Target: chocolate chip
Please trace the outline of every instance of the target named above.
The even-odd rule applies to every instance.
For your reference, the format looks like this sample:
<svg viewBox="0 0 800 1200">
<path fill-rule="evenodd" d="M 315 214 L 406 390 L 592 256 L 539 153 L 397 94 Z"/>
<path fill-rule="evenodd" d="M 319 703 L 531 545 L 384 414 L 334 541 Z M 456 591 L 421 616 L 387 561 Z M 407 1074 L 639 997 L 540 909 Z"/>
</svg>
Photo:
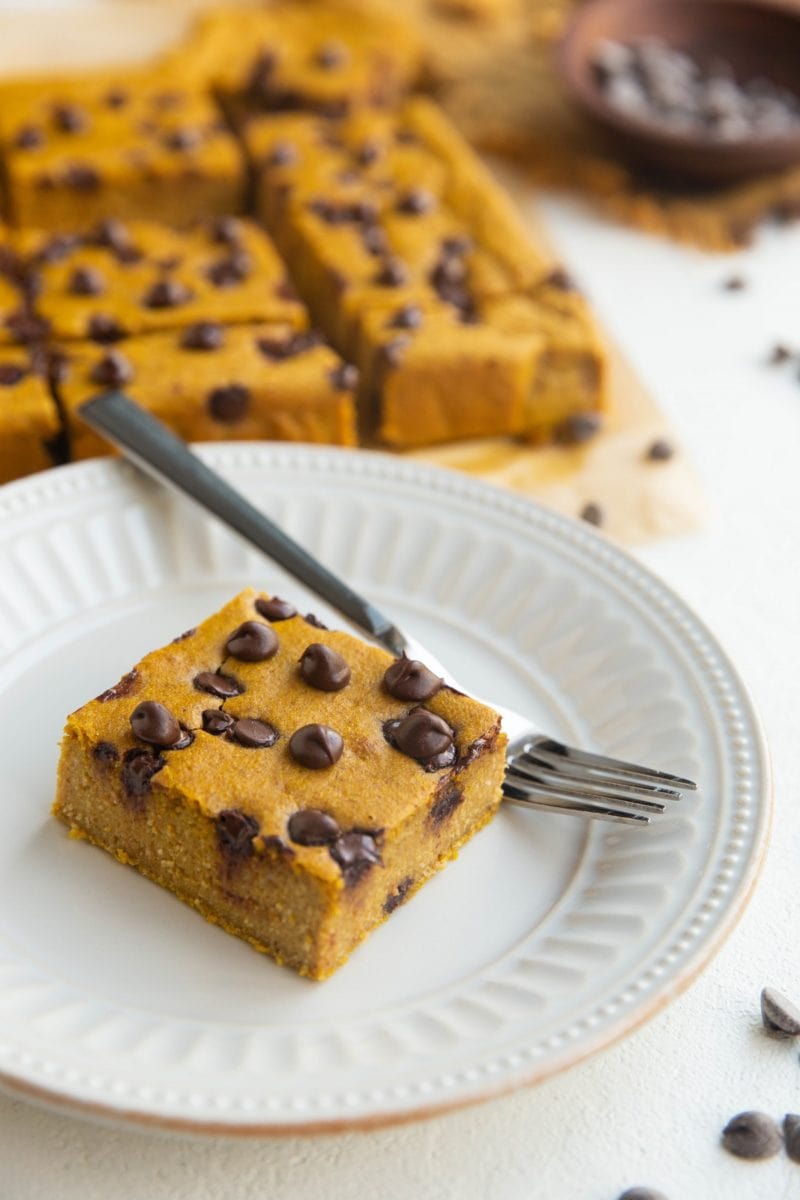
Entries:
<svg viewBox="0 0 800 1200">
<path fill-rule="evenodd" d="M 252 261 L 248 255 L 238 250 L 229 257 L 216 261 L 207 268 L 206 275 L 213 286 L 221 289 L 240 285 L 252 272 Z"/>
<path fill-rule="evenodd" d="M 305 330 L 278 337 L 259 337 L 256 341 L 256 347 L 263 356 L 271 361 L 282 361 L 300 354 L 320 344 L 322 339 L 318 332 L 313 330 Z"/>
<path fill-rule="evenodd" d="M 233 676 L 219 672 L 208 672 L 200 672 L 193 680 L 194 687 L 198 690 L 210 693 L 224 699 L 245 693 L 245 686 Z"/>
<path fill-rule="evenodd" d="M 422 215 L 432 210 L 436 203 L 435 197 L 429 192 L 421 188 L 412 188 L 399 198 L 396 207 L 398 212 L 409 215 Z"/>
<path fill-rule="evenodd" d="M 772 988 L 767 987 L 762 990 L 760 999 L 762 1020 L 764 1027 L 770 1034 L 780 1037 L 793 1037 L 800 1036 L 800 1009 L 781 993 Z"/>
<path fill-rule="evenodd" d="M 664 1193 L 647 1187 L 634 1187 L 628 1189 L 619 1196 L 618 1200 L 668 1200 Z"/>
<path fill-rule="evenodd" d="M 373 281 L 381 286 L 396 287 L 405 284 L 408 280 L 408 271 L 402 260 L 395 258 L 387 258 Z"/>
<path fill-rule="evenodd" d="M 319 47 L 315 56 L 315 61 L 318 66 L 328 70 L 338 68 L 348 61 L 349 55 L 347 48 L 344 44 L 338 41 L 330 40 Z"/>
<path fill-rule="evenodd" d="M 71 187 L 79 191 L 93 191 L 100 187 L 101 179 L 97 170 L 87 164 L 73 163 L 68 166 L 64 174 L 64 181 Z"/>
<path fill-rule="evenodd" d="M 308 724 L 298 729 L 291 737 L 289 747 L 292 756 L 299 765 L 314 770 L 328 768 L 334 764 L 341 758 L 344 744 L 341 735 L 330 727 L 320 724 Z"/>
<path fill-rule="evenodd" d="M 98 385 L 112 387 L 123 386 L 134 378 L 134 371 L 130 362 L 120 351 L 113 349 L 106 352 L 102 358 L 95 363 L 90 372 L 90 380 Z"/>
<path fill-rule="evenodd" d="M 372 165 L 383 154 L 383 148 L 380 142 L 376 139 L 366 139 L 355 152 L 355 157 L 356 161 L 360 166 L 365 167 Z"/>
<path fill-rule="evenodd" d="M 100 694 L 96 699 L 100 702 L 106 702 L 127 696 L 134 692 L 138 686 L 139 674 L 137 669 L 133 668 L 130 672 L 125 675 L 114 685 Z"/>
<path fill-rule="evenodd" d="M 42 263 L 54 263 L 59 262 L 68 257 L 80 244 L 80 240 L 77 235 L 65 234 L 55 234 L 50 237 L 41 247 L 36 255 L 36 261 Z"/>
<path fill-rule="evenodd" d="M 94 758 L 106 765 L 108 765 L 119 760 L 119 753 L 115 745 L 107 741 L 100 741 L 93 749 L 92 753 Z"/>
<path fill-rule="evenodd" d="M 177 644 L 189 639 L 197 632 L 196 627 L 193 627 L 183 632 L 172 639 L 172 644 Z"/>
<path fill-rule="evenodd" d="M 402 364 L 405 352 L 408 347 L 411 343 L 411 338 L 405 336 L 397 337 L 382 345 L 380 349 L 380 359 L 383 365 L 393 369 L 397 368 Z"/>
<path fill-rule="evenodd" d="M 352 671 L 343 656 L 328 646 L 321 643 L 312 643 L 306 649 L 300 659 L 300 672 L 304 681 L 316 689 L 328 692 L 340 691 L 350 683 Z"/>
<path fill-rule="evenodd" d="M 28 367 L 14 363 L 2 363 L 0 366 L 0 387 L 11 387 L 16 385 L 24 379 L 29 373 Z"/>
<path fill-rule="evenodd" d="M 385 255 L 388 249 L 388 241 L 386 233 L 380 226 L 372 224 L 366 224 L 361 227 L 361 238 L 364 246 L 368 253 L 374 256 Z"/>
<path fill-rule="evenodd" d="M 170 278 L 164 278 L 153 284 L 141 300 L 145 307 L 157 309 L 177 307 L 193 299 L 193 292 L 178 280 Z"/>
<path fill-rule="evenodd" d="M 30 149 L 35 148 L 43 144 L 44 140 L 44 133 L 39 127 L 32 125 L 23 125 L 18 130 L 14 139 L 14 144 L 16 148 L 23 149 Z"/>
<path fill-rule="evenodd" d="M 256 719 L 243 718 L 236 721 L 227 732 L 229 738 L 242 746 L 252 748 L 267 748 L 273 746 L 278 739 L 278 733 L 272 725 Z"/>
<path fill-rule="evenodd" d="M 563 267 L 559 267 L 551 271 L 543 281 L 545 285 L 566 292 L 576 292 L 580 290 L 570 274 Z"/>
<path fill-rule="evenodd" d="M 276 852 L 281 858 L 290 859 L 295 858 L 295 851 L 290 847 L 279 837 L 275 835 L 261 835 L 261 843 L 265 850 Z"/>
<path fill-rule="evenodd" d="M 761 1159 L 774 1156 L 780 1150 L 782 1142 L 781 1132 L 774 1120 L 763 1112 L 747 1111 L 737 1115 L 730 1120 L 722 1131 L 722 1144 L 728 1152 L 740 1158 L 753 1159 Z"/>
<path fill-rule="evenodd" d="M 169 747 L 172 750 L 181 750 L 186 748 L 194 742 L 194 733 L 182 726 L 180 728 L 181 732 L 178 740 L 174 744 Z"/>
<path fill-rule="evenodd" d="M 422 662 L 402 656 L 388 667 L 383 678 L 384 686 L 389 694 L 401 700 L 418 702 L 430 699 L 439 691 L 444 681 L 427 668 Z"/>
<path fill-rule="evenodd" d="M 776 343 L 769 356 L 768 361 L 769 365 L 780 365 L 790 360 L 793 356 L 792 350 L 783 343 Z"/>
<path fill-rule="evenodd" d="M 253 66 L 247 84 L 247 89 L 257 97 L 263 100 L 268 100 L 272 92 L 272 77 L 278 62 L 277 56 L 274 51 L 265 50 L 260 53 Z"/>
<path fill-rule="evenodd" d="M 221 709 L 205 709 L 202 714 L 202 725 L 204 731 L 214 736 L 219 736 L 226 733 L 234 723 L 234 718 Z"/>
<path fill-rule="evenodd" d="M 731 292 L 744 290 L 747 285 L 745 278 L 736 274 L 725 279 L 721 285 L 723 290 Z"/>
<path fill-rule="evenodd" d="M 260 827 L 256 818 L 237 809 L 225 809 L 216 816 L 216 831 L 219 848 L 226 855 L 235 859 L 246 859 L 254 853 L 253 838 L 258 835 Z"/>
<path fill-rule="evenodd" d="M 208 405 L 209 411 L 213 418 L 222 423 L 233 423 L 242 419 L 246 412 L 249 404 L 250 392 L 246 386 L 234 383 L 213 388 L 208 395 Z"/>
<path fill-rule="evenodd" d="M 129 93 L 123 89 L 117 87 L 109 90 L 105 96 L 105 102 L 108 107 L 112 109 L 118 109 L 125 106 L 128 102 L 129 98 Z"/>
<path fill-rule="evenodd" d="M 424 708 L 416 707 L 401 720 L 393 732 L 393 741 L 396 748 L 411 757 L 420 760 L 427 760 L 441 755 L 451 748 L 454 742 L 454 732 L 444 719 Z"/>
<path fill-rule="evenodd" d="M 79 267 L 74 270 L 70 277 L 67 288 L 72 295 L 93 296 L 101 294 L 104 290 L 104 281 L 102 275 L 97 269 L 89 267 Z"/>
<path fill-rule="evenodd" d="M 383 904 L 383 910 L 387 915 L 390 914 L 404 902 L 413 884 L 413 877 L 407 876 L 400 881 L 394 891 L 388 894 Z"/>
<path fill-rule="evenodd" d="M 203 139 L 201 131 L 195 127 L 183 126 L 169 131 L 164 138 L 164 144 L 168 149 L 179 152 L 195 149 L 201 144 Z"/>
<path fill-rule="evenodd" d="M 377 217 L 377 209 L 371 201 L 363 200 L 344 202 L 336 202 L 323 198 L 315 198 L 310 201 L 308 206 L 313 213 L 328 224 L 335 225 L 350 223 L 373 225 Z"/>
<path fill-rule="evenodd" d="M 127 226 L 117 218 L 108 217 L 101 220 L 95 227 L 89 239 L 95 244 L 117 251 L 130 245 L 130 236 Z"/>
<path fill-rule="evenodd" d="M 664 439 L 657 439 L 651 443 L 646 452 L 646 460 L 656 462 L 668 461 L 674 456 L 675 452 L 674 448 L 671 443 Z"/>
<path fill-rule="evenodd" d="M 329 853 L 336 863 L 340 866 L 346 887 L 355 886 L 374 865 L 381 864 L 382 860 L 374 834 L 355 830 L 343 834 L 330 846 Z"/>
<path fill-rule="evenodd" d="M 211 227 L 211 236 L 214 241 L 223 244 L 236 248 L 242 240 L 242 224 L 237 218 L 230 216 L 223 216 L 215 219 Z"/>
<path fill-rule="evenodd" d="M 87 114 L 78 106 L 71 104 L 59 104 L 53 110 L 53 122 L 59 131 L 67 133 L 75 133 L 84 132 L 88 127 L 89 122 Z"/>
<path fill-rule="evenodd" d="M 314 613 L 307 613 L 303 618 L 306 623 L 316 628 L 328 631 L 328 626 L 323 623 Z"/>
<path fill-rule="evenodd" d="M 421 308 L 415 304 L 410 303 L 404 305 L 397 310 L 387 323 L 389 328 L 412 329 L 419 328 L 423 322 L 423 314 Z"/>
<path fill-rule="evenodd" d="M 285 620 L 297 615 L 297 609 L 287 601 L 275 596 L 267 598 L 258 598 L 255 602 L 256 611 L 268 620 L 273 622 Z"/>
<path fill-rule="evenodd" d="M 431 807 L 429 813 L 430 820 L 435 827 L 441 825 L 464 800 L 463 790 L 450 780 L 446 785 L 437 797 Z"/>
<path fill-rule="evenodd" d="M 120 777 L 124 789 L 129 799 L 137 801 L 149 794 L 151 790 L 152 777 L 166 765 L 166 760 L 160 756 L 147 749 L 141 748 L 134 748 L 124 753 Z"/>
<path fill-rule="evenodd" d="M 340 827 L 334 817 L 320 809 L 309 808 L 296 811 L 290 818 L 288 824 L 289 837 L 297 844 L 305 846 L 318 846 L 332 844 L 340 835 Z"/>
<path fill-rule="evenodd" d="M 141 701 L 131 713 L 130 724 L 135 736 L 141 740 L 162 747 L 169 747 L 181 740 L 182 732 L 178 720 L 165 706 L 155 701 Z"/>
<path fill-rule="evenodd" d="M 333 388 L 338 391 L 353 391 L 358 386 L 359 376 L 358 370 L 353 364 L 345 363 L 341 363 L 328 372 L 328 377 Z"/>
<path fill-rule="evenodd" d="M 595 412 L 580 412 L 572 414 L 557 425 L 554 431 L 555 440 L 559 443 L 565 445 L 575 445 L 584 443 L 592 438 L 600 429 L 602 422 L 600 416 Z"/>
<path fill-rule="evenodd" d="M 604 520 L 604 512 L 600 505 L 595 502 L 588 502 L 582 509 L 580 513 L 580 518 L 588 523 L 598 527 L 602 525 Z"/>
<path fill-rule="evenodd" d="M 102 344 L 107 344 L 122 340 L 127 336 L 127 330 L 120 324 L 116 318 L 106 314 L 93 314 L 87 324 L 87 334 L 90 339 Z"/>
<path fill-rule="evenodd" d="M 442 240 L 441 247 L 441 253 L 443 258 L 461 257 L 472 251 L 474 243 L 468 234 L 454 234 L 446 237 Z"/>
<path fill-rule="evenodd" d="M 240 625 L 229 638 L 226 644 L 226 649 L 233 657 L 246 662 L 261 662 L 274 656 L 279 646 L 278 637 L 270 626 L 257 621 L 249 620 Z"/>
<path fill-rule="evenodd" d="M 293 165 L 298 161 L 299 157 L 297 149 L 293 143 L 285 141 L 276 141 L 271 148 L 265 159 L 265 163 L 269 166 L 274 166 L 279 167 Z"/>
<path fill-rule="evenodd" d="M 794 1114 L 786 1114 L 783 1121 L 783 1130 L 786 1153 L 790 1160 L 796 1163 L 800 1163 L 800 1115 Z"/>
<path fill-rule="evenodd" d="M 180 343 L 183 349 L 209 351 L 219 349 L 224 343 L 224 330 L 220 324 L 210 321 L 203 321 L 188 326 L 182 334 Z"/>
<path fill-rule="evenodd" d="M 49 322 L 45 319 L 41 318 L 22 308 L 5 316 L 3 323 L 15 342 L 28 344 L 44 337 L 49 333 Z"/>
</svg>

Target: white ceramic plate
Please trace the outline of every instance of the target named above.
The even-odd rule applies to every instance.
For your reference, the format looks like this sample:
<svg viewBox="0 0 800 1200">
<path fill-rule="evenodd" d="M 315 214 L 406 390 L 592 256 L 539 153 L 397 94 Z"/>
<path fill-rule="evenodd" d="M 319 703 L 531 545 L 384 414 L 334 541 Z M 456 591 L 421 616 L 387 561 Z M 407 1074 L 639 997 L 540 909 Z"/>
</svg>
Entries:
<svg viewBox="0 0 800 1200">
<path fill-rule="evenodd" d="M 524 711 L 564 739 L 696 777 L 701 792 L 646 831 L 509 808 L 407 906 L 399 909 L 328 983 L 304 982 L 208 924 L 174 898 L 88 845 L 71 841 L 48 813 L 64 714 L 113 682 L 144 652 L 192 625 L 247 583 L 316 603 L 237 539 L 115 461 L 97 461 L 52 471 L 0 490 L 0 725 L 3 763 L 0 820 L 0 1075 L 9 1089 L 105 1118 L 230 1132 L 286 1132 L 403 1120 L 459 1105 L 550 1075 L 633 1029 L 692 979 L 730 930 L 753 884 L 768 825 L 767 763 L 758 724 L 739 679 L 707 630 L 663 584 L 591 530 L 472 480 L 379 455 L 246 444 L 205 447 L 200 451 L 305 544 L 433 649 L 470 688 Z"/>
</svg>

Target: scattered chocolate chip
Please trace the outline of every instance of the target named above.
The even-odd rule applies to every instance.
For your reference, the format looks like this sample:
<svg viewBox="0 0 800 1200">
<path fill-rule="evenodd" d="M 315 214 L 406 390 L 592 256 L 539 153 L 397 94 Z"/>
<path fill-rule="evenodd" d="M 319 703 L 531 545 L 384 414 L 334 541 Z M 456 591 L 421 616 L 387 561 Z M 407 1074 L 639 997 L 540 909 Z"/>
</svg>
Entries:
<svg viewBox="0 0 800 1200">
<path fill-rule="evenodd" d="M 36 255 L 36 261 L 40 263 L 54 263 L 59 262 L 68 257 L 81 242 L 77 235 L 65 234 L 54 234 L 43 244 Z"/>
<path fill-rule="evenodd" d="M 328 376 L 333 388 L 338 391 L 353 391 L 358 386 L 359 374 L 357 367 L 349 363 L 341 363 L 328 372 Z"/>
<path fill-rule="evenodd" d="M 105 288 L 103 277 L 97 269 L 90 267 L 78 267 L 72 272 L 68 284 L 68 289 L 71 294 L 85 296 L 101 295 Z"/>
<path fill-rule="evenodd" d="M 118 761 L 119 757 L 119 753 L 115 745 L 107 741 L 101 741 L 94 747 L 92 752 L 94 758 L 106 765 Z"/>
<path fill-rule="evenodd" d="M 435 800 L 430 809 L 429 816 L 433 826 L 440 826 L 463 801 L 464 797 L 462 789 L 452 781 L 449 781 Z"/>
<path fill-rule="evenodd" d="M 225 855 L 237 859 L 246 859 L 254 853 L 253 840 L 259 833 L 259 824 L 256 818 L 237 809 L 225 809 L 216 816 L 216 831 L 219 848 Z"/>
<path fill-rule="evenodd" d="M 772 988 L 766 987 L 762 990 L 760 1000 L 762 1021 L 765 1029 L 772 1035 L 780 1037 L 793 1037 L 800 1036 L 800 1009 L 781 993 Z"/>
<path fill-rule="evenodd" d="M 343 834 L 330 846 L 329 853 L 336 863 L 340 866 L 346 887 L 355 886 L 374 865 L 380 865 L 382 861 L 375 835 L 370 832 L 354 830 Z"/>
<path fill-rule="evenodd" d="M 307 624 L 322 630 L 328 630 L 328 626 L 323 623 L 314 613 L 307 613 L 303 618 Z"/>
<path fill-rule="evenodd" d="M 380 256 L 386 254 L 388 250 L 388 241 L 386 233 L 380 226 L 373 224 L 366 224 L 361 227 L 361 237 L 364 247 L 368 253 L 374 256 Z"/>
<path fill-rule="evenodd" d="M 164 144 L 168 149 L 179 152 L 195 149 L 202 143 L 203 137 L 201 131 L 195 127 L 183 126 L 169 131 L 164 138 Z"/>
<path fill-rule="evenodd" d="M 793 352 L 784 343 L 776 343 L 769 356 L 768 361 L 769 365 L 780 365 L 790 360 L 793 356 Z"/>
<path fill-rule="evenodd" d="M 423 324 L 423 314 L 421 308 L 415 304 L 410 303 L 402 306 L 396 311 L 387 323 L 389 328 L 410 329 L 417 329 Z"/>
<path fill-rule="evenodd" d="M 401 700 L 418 702 L 430 699 L 439 691 L 444 681 L 427 668 L 422 662 L 402 656 L 389 666 L 384 674 L 383 680 L 385 689 L 393 696 Z"/>
<path fill-rule="evenodd" d="M 24 379 L 29 373 L 28 368 L 24 365 L 13 363 L 2 363 L 0 366 L 0 387 L 11 387 L 16 385 Z"/>
<path fill-rule="evenodd" d="M 411 338 L 407 336 L 403 336 L 394 338 L 380 346 L 380 360 L 383 365 L 392 369 L 398 368 L 402 364 L 406 349 L 411 343 Z"/>
<path fill-rule="evenodd" d="M 312 212 L 327 224 L 335 225 L 351 223 L 373 225 L 377 217 L 377 209 L 371 201 L 365 200 L 338 202 L 323 198 L 315 198 L 310 201 L 308 206 Z"/>
<path fill-rule="evenodd" d="M 209 351 L 219 349 L 224 343 L 224 331 L 222 326 L 216 322 L 210 321 L 202 321 L 188 326 L 182 334 L 180 343 L 183 349 Z"/>
<path fill-rule="evenodd" d="M 408 282 L 408 271 L 402 260 L 395 258 L 387 258 L 373 281 L 381 286 L 394 287 L 400 286 Z"/>
<path fill-rule="evenodd" d="M 34 125 L 23 125 L 18 130 L 14 138 L 14 144 L 17 149 L 31 149 L 42 145 L 45 139 L 43 131 L 38 127 Z"/>
<path fill-rule="evenodd" d="M 130 234 L 126 225 L 117 218 L 108 217 L 101 220 L 95 227 L 90 237 L 90 241 L 99 246 L 108 248 L 116 252 L 130 245 Z"/>
<path fill-rule="evenodd" d="M 403 194 L 399 199 L 396 206 L 398 212 L 408 215 L 422 215 L 432 210 L 435 206 L 436 200 L 433 194 L 422 188 L 412 188 Z"/>
<path fill-rule="evenodd" d="M 395 911 L 405 900 L 413 884 L 413 877 L 407 876 L 400 881 L 395 890 L 387 895 L 382 907 L 384 912 L 388 915 Z"/>
<path fill-rule="evenodd" d="M 285 141 L 276 141 L 271 148 L 265 159 L 266 165 L 271 166 L 280 167 L 293 165 L 297 163 L 299 156 L 296 146 L 293 143 Z"/>
<path fill-rule="evenodd" d="M 160 92 L 152 97 L 152 105 L 159 111 L 171 111 L 182 106 L 184 99 L 184 93 L 175 89 L 169 89 Z"/>
<path fill-rule="evenodd" d="M 742 276 L 734 275 L 725 279 L 722 284 L 723 290 L 731 292 L 744 290 L 748 284 Z"/>
<path fill-rule="evenodd" d="M 230 216 L 223 216 L 215 219 L 211 227 L 211 236 L 214 241 L 223 244 L 233 247 L 238 247 L 242 239 L 242 224 L 237 218 Z"/>
<path fill-rule="evenodd" d="M 420 760 L 427 760 L 443 754 L 454 745 L 454 732 L 444 719 L 424 708 L 416 707 L 401 720 L 393 732 L 393 742 L 397 749 L 411 757 Z"/>
<path fill-rule="evenodd" d="M 49 331 L 49 323 L 45 318 L 41 318 L 22 308 L 7 315 L 3 322 L 14 341 L 25 344 L 36 341 L 46 336 Z"/>
<path fill-rule="evenodd" d="M 198 690 L 210 693 L 224 699 L 245 693 L 245 686 L 233 676 L 219 672 L 212 672 L 208 671 L 199 673 L 193 680 L 194 687 Z"/>
<path fill-rule="evenodd" d="M 577 292 L 579 289 L 575 281 L 569 273 L 562 267 L 558 267 L 551 271 L 543 281 L 545 285 L 562 291 L 571 292 Z"/>
<path fill-rule="evenodd" d="M 231 715 L 220 709 L 205 709 L 202 714 L 202 726 L 204 731 L 214 736 L 219 736 L 226 733 L 234 723 L 234 719 Z"/>
<path fill-rule="evenodd" d="M 298 729 L 291 737 L 289 747 L 292 756 L 298 764 L 312 770 L 328 768 L 334 764 L 341 758 L 344 744 L 341 735 L 330 727 L 320 724 L 308 724 Z"/>
<path fill-rule="evenodd" d="M 230 636 L 226 644 L 226 649 L 233 657 L 246 662 L 260 662 L 275 656 L 279 646 L 279 640 L 271 626 L 253 620 L 249 620 L 240 625 Z"/>
<path fill-rule="evenodd" d="M 268 748 L 274 745 L 279 736 L 277 730 L 270 724 L 257 719 L 243 718 L 235 721 L 231 729 L 227 730 L 227 736 L 241 746 L 252 748 Z"/>
<path fill-rule="evenodd" d="M 734 1116 L 727 1124 L 722 1132 L 722 1144 L 728 1152 L 740 1158 L 753 1159 L 761 1159 L 774 1156 L 780 1150 L 782 1142 L 781 1132 L 775 1121 L 763 1112 L 747 1111 Z"/>
<path fill-rule="evenodd" d="M 53 123 L 59 131 L 67 133 L 75 133 L 84 132 L 88 127 L 88 117 L 84 110 L 73 104 L 59 104 L 53 108 Z"/>
<path fill-rule="evenodd" d="M 170 278 L 164 278 L 153 284 L 142 298 L 142 302 L 145 307 L 157 309 L 177 307 L 193 299 L 193 292 L 178 280 Z"/>
<path fill-rule="evenodd" d="M 127 331 L 116 318 L 106 314 L 92 314 L 87 324 L 87 334 L 90 339 L 101 344 L 110 344 L 124 339 L 127 335 Z"/>
<path fill-rule="evenodd" d="M 349 58 L 349 53 L 346 46 L 338 41 L 330 40 L 318 48 L 314 60 L 319 67 L 328 70 L 337 68 L 345 64 Z"/>
<path fill-rule="evenodd" d="M 595 502 L 588 502 L 582 509 L 580 513 L 580 518 L 588 523 L 598 527 L 602 525 L 604 520 L 604 515 L 603 510 L 600 505 Z"/>
<path fill-rule="evenodd" d="M 665 439 L 656 439 L 651 443 L 646 452 L 646 458 L 648 461 L 659 462 L 667 461 L 674 457 L 675 451 L 673 445 Z"/>
<path fill-rule="evenodd" d="M 133 801 L 139 801 L 150 793 L 152 777 L 166 765 L 166 760 L 160 756 L 147 749 L 141 748 L 134 748 L 124 753 L 120 778 L 128 798 Z M 133 807 L 141 807 L 138 803 Z"/>
<path fill-rule="evenodd" d="M 100 702 L 108 702 L 129 695 L 135 691 L 138 685 L 139 677 L 138 669 L 134 668 L 125 675 L 114 685 L 100 694 L 96 699 Z"/>
<path fill-rule="evenodd" d="M 214 388 L 208 395 L 208 406 L 210 414 L 218 421 L 222 423 L 233 423 L 242 419 L 246 412 L 249 404 L 250 392 L 246 386 L 238 384 L 230 384 Z"/>
<path fill-rule="evenodd" d="M 87 164 L 73 163 L 68 166 L 64 174 L 64 181 L 71 187 L 79 191 L 92 191 L 100 188 L 101 178 L 96 169 Z"/>
<path fill-rule="evenodd" d="M 634 1187 L 628 1189 L 619 1196 L 618 1200 L 668 1200 L 664 1193 L 647 1187 Z"/>
<path fill-rule="evenodd" d="M 300 659 L 300 672 L 304 681 L 316 689 L 328 692 L 338 692 L 348 685 L 351 679 L 351 670 L 343 656 L 328 646 L 321 643 L 312 643 L 306 649 Z"/>
<path fill-rule="evenodd" d="M 790 1160 L 796 1163 L 800 1163 L 800 1115 L 794 1114 L 786 1114 L 783 1121 L 783 1130 L 786 1153 Z"/>
<path fill-rule="evenodd" d="M 213 286 L 221 289 L 237 286 L 247 279 L 252 270 L 252 261 L 248 255 L 241 251 L 236 251 L 228 257 L 210 264 L 206 271 L 206 276 Z"/>
<path fill-rule="evenodd" d="M 181 740 L 182 732 L 178 720 L 165 706 L 155 701 L 141 701 L 131 713 L 130 724 L 135 736 L 141 740 L 162 747 L 169 747 Z"/>
<path fill-rule="evenodd" d="M 131 381 L 134 376 L 134 370 L 128 359 L 119 350 L 111 349 L 106 352 L 102 358 L 95 363 L 90 372 L 90 380 L 94 383 L 107 387 L 120 387 Z"/>
<path fill-rule="evenodd" d="M 305 330 L 278 337 L 259 337 L 256 341 L 257 348 L 264 357 L 271 361 L 282 361 L 305 352 L 321 343 L 321 338 L 318 332 L 313 330 Z"/>
<path fill-rule="evenodd" d="M 561 422 L 554 431 L 555 440 L 562 445 L 574 445 L 581 444 L 591 439 L 600 430 L 602 422 L 600 416 L 594 412 L 582 412 L 572 414 Z"/>
<path fill-rule="evenodd" d="M 129 97 L 129 93 L 121 88 L 112 88 L 106 94 L 104 99 L 107 106 L 112 109 L 118 109 L 123 107 L 128 103 Z"/>
<path fill-rule="evenodd" d="M 357 164 L 363 167 L 367 167 L 375 163 L 381 156 L 383 152 L 383 148 L 381 144 L 376 138 L 367 139 L 355 150 L 355 157 Z"/>
<path fill-rule="evenodd" d="M 281 838 L 276 835 L 261 835 L 261 843 L 265 850 L 277 852 L 280 857 L 290 859 L 295 857 L 295 851 L 284 842 Z"/>
<path fill-rule="evenodd" d="M 332 844 L 340 835 L 340 827 L 334 817 L 320 809 L 308 808 L 299 810 L 290 817 L 288 824 L 288 832 L 291 840 L 300 845 L 307 846 L 318 846 Z"/>
<path fill-rule="evenodd" d="M 454 234 L 446 237 L 442 240 L 441 247 L 441 252 L 443 257 L 461 257 L 472 251 L 474 243 L 468 234 Z"/>
<path fill-rule="evenodd" d="M 282 621 L 297 615 L 297 610 L 293 605 L 277 596 L 266 598 L 258 598 L 255 602 L 255 607 L 257 612 L 271 622 Z"/>
<path fill-rule="evenodd" d="M 194 733 L 182 726 L 180 726 L 181 731 L 179 739 L 168 748 L 172 750 L 181 750 L 186 748 L 194 742 Z"/>
</svg>

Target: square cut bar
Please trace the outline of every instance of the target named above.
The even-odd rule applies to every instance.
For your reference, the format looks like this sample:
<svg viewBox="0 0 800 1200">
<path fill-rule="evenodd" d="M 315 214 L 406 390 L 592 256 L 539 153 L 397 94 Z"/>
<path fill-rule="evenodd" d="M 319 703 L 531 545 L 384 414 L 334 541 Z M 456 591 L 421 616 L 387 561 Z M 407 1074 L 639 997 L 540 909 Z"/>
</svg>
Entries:
<svg viewBox="0 0 800 1200">
<path fill-rule="evenodd" d="M 156 222 L 105 220 L 87 234 L 66 235 L 25 230 L 14 240 L 35 287 L 34 310 L 54 338 L 116 342 L 125 337 L 161 329 L 180 328 L 204 320 L 230 324 L 271 320 L 304 329 L 308 322 L 306 310 L 294 293 L 284 265 L 267 234 L 253 222 L 225 215 L 181 230 Z"/>
<path fill-rule="evenodd" d="M 205 321 L 178 331 L 166 331 L 130 338 L 119 346 L 102 347 L 91 343 L 64 343 L 56 354 L 55 391 L 64 413 L 73 459 L 109 454 L 109 446 L 81 420 L 78 409 L 91 396 L 119 387 L 187 441 L 254 439 L 354 445 L 356 441 L 354 391 L 357 373 L 312 332 L 276 324 L 223 326 Z"/>
<path fill-rule="evenodd" d="M 56 407 L 49 390 L 44 363 L 40 354 L 30 354 L 22 347 L 0 346 L 0 484 L 52 466 L 58 459 L 61 424 Z"/>
<path fill-rule="evenodd" d="M 287 603 L 248 589 L 203 624 L 147 656 L 116 685 L 69 716 L 63 741 L 54 812 L 72 829 L 179 896 L 213 922 L 304 975 L 322 980 L 343 964 L 357 944 L 452 857 L 497 812 L 505 763 L 505 739 L 494 711 L 445 686 L 421 665 L 399 659 L 346 633 L 328 630 Z"/>
<path fill-rule="evenodd" d="M 183 87 L 164 73 L 142 71 L 125 74 L 27 80 L 0 86 L 0 129 L 10 221 L 16 225 L 60 231 L 87 231 L 104 218 L 151 218 L 182 226 L 194 218 L 242 211 L 246 181 L 240 151 L 211 99 L 199 90 Z"/>
</svg>

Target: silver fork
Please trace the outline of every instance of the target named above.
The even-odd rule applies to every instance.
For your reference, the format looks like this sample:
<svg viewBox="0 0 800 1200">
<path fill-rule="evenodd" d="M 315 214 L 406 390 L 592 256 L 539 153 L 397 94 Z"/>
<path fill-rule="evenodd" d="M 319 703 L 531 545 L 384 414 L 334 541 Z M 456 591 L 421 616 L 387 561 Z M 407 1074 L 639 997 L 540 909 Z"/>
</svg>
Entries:
<svg viewBox="0 0 800 1200">
<path fill-rule="evenodd" d="M 366 636 L 395 655 L 420 660 L 457 690 L 464 690 L 430 651 L 404 632 L 301 547 L 209 467 L 161 423 L 119 391 L 110 391 L 85 402 L 79 411 L 84 420 L 138 466 L 164 484 L 188 496 L 274 560 L 339 611 Z M 526 717 L 490 701 L 484 701 L 500 714 L 509 742 L 503 791 L 506 801 L 549 811 L 644 825 L 687 792 L 697 789 L 693 780 L 569 746 L 539 732 Z"/>
</svg>

